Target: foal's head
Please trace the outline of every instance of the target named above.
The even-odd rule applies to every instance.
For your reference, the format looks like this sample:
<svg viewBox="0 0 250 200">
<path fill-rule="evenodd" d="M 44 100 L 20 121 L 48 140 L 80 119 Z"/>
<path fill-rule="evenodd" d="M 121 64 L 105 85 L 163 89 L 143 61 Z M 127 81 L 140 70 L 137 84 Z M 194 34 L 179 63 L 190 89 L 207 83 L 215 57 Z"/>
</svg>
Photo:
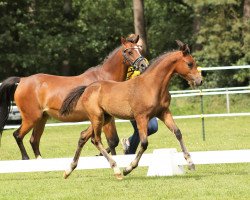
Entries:
<svg viewBox="0 0 250 200">
<path fill-rule="evenodd" d="M 144 58 L 141 54 L 141 46 L 136 43 L 139 41 L 139 35 L 136 35 L 136 37 L 124 39 L 122 36 L 121 41 L 123 48 L 123 54 L 125 64 L 126 62 L 133 66 L 135 70 L 140 70 L 138 71 L 143 72 L 148 66 L 148 64 Z"/>
<path fill-rule="evenodd" d="M 196 62 L 195 61 L 193 57 L 191 56 L 189 47 L 188 46 L 188 45 L 178 40 L 176 41 L 183 55 L 182 54 L 182 59 L 179 59 L 176 63 L 175 71 L 181 76 L 188 81 L 188 83 L 192 86 L 200 86 L 202 83 L 202 78 L 201 73 L 197 68 Z"/>
</svg>

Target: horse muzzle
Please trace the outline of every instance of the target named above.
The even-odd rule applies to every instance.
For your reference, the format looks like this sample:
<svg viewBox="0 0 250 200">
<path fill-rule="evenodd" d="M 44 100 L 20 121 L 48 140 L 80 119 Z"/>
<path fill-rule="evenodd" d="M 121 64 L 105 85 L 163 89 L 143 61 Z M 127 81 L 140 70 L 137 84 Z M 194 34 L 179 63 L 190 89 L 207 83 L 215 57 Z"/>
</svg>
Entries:
<svg viewBox="0 0 250 200">
<path fill-rule="evenodd" d="M 200 76 L 196 77 L 192 77 L 192 78 L 188 80 L 189 85 L 193 88 L 195 88 L 197 86 L 201 86 L 203 82 L 202 77 Z"/>
<path fill-rule="evenodd" d="M 193 81 L 194 85 L 197 86 L 201 86 L 203 82 L 202 77 L 196 77 Z"/>
<path fill-rule="evenodd" d="M 140 71 L 140 73 L 143 73 L 147 68 L 149 64 L 148 63 L 146 59 L 142 57 L 142 59 L 138 60 L 138 61 L 135 66 L 136 70 Z"/>
</svg>

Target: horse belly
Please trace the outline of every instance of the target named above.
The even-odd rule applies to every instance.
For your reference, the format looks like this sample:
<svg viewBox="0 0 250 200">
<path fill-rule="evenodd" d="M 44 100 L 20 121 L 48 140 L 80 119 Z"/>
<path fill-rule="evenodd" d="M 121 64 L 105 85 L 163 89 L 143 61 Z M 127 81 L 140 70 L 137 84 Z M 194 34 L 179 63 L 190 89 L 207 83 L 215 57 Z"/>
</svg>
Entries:
<svg viewBox="0 0 250 200">
<path fill-rule="evenodd" d="M 122 101 L 117 104 L 115 101 L 113 101 L 109 104 L 112 106 L 108 106 L 104 107 L 104 109 L 108 114 L 117 118 L 124 119 L 132 119 L 133 117 L 133 113 L 131 107 L 126 102 L 122 102 Z"/>
<path fill-rule="evenodd" d="M 58 110 L 49 109 L 44 111 L 50 116 L 58 120 L 65 122 L 77 122 L 88 121 L 88 116 L 87 118 L 86 112 L 77 110 L 75 110 L 70 114 L 66 116 L 62 116 L 60 115 Z"/>
</svg>

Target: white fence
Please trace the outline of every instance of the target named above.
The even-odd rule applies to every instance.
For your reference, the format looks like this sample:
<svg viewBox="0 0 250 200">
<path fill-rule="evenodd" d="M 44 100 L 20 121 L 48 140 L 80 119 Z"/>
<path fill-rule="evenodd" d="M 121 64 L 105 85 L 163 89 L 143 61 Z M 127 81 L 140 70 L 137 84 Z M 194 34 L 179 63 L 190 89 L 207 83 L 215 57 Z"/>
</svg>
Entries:
<svg viewBox="0 0 250 200">
<path fill-rule="evenodd" d="M 184 170 L 183 165 L 187 165 L 182 153 L 178 153 L 175 149 L 156 149 L 150 154 L 144 154 L 139 162 L 139 166 L 149 167 L 148 168 L 147 176 L 169 176 L 181 174 L 184 174 Z M 8 173 L 29 172 L 62 171 L 68 168 L 73 158 L 56 158 L 54 159 L 23 160 L 0 161 L 0 173 Z M 227 151 L 210 151 L 192 152 L 190 153 L 193 161 L 195 165 L 206 164 L 212 164 L 235 163 L 250 163 L 250 150 L 229 150 Z M 95 156 L 93 157 L 80 157 L 78 165 L 76 169 L 80 170 L 87 169 L 101 169 L 110 168 L 109 164 L 105 157 L 101 156 Z M 129 165 L 131 161 L 135 158 L 135 155 L 118 155 L 113 157 L 119 167 L 125 167 Z"/>
<path fill-rule="evenodd" d="M 221 88 L 210 89 L 194 90 L 186 90 L 174 91 L 170 91 L 171 95 L 173 98 L 186 97 L 203 96 L 214 95 L 226 95 L 226 100 L 227 104 L 226 105 L 227 109 L 227 113 L 213 114 L 206 114 L 202 113 L 198 114 L 190 115 L 174 116 L 174 119 L 179 119 L 198 118 L 219 117 L 223 117 L 244 116 L 250 116 L 250 112 L 238 113 L 230 113 L 230 104 L 229 95 L 232 94 L 249 94 L 250 92 L 250 86 L 245 86 L 247 87 L 241 87 Z M 72 123 L 68 122 L 70 123 L 56 123 L 46 124 L 46 126 L 61 126 L 74 125 L 87 124 L 91 124 L 88 122 L 76 122 Z M 6 128 L 4 129 L 10 129 L 17 128 L 20 126 L 18 125 L 8 125 L 4 127 Z M 116 122 L 126 122 L 129 120 L 116 120 Z M 14 115 L 18 115 L 17 113 Z"/>
</svg>

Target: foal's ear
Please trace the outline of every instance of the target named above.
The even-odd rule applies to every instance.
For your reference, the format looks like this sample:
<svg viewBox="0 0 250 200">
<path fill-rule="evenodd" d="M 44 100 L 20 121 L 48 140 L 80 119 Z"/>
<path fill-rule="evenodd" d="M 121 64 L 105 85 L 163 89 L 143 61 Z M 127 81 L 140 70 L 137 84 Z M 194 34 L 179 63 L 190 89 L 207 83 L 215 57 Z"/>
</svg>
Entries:
<svg viewBox="0 0 250 200">
<path fill-rule="evenodd" d="M 139 36 L 138 34 L 134 40 L 135 45 L 139 40 Z"/>
<path fill-rule="evenodd" d="M 121 44 L 125 44 L 126 43 L 126 39 L 123 37 L 121 37 Z"/>
<path fill-rule="evenodd" d="M 179 40 L 176 40 L 176 41 L 178 45 L 180 50 L 183 52 L 184 56 L 190 54 L 190 50 L 187 44 L 184 43 Z"/>
</svg>

